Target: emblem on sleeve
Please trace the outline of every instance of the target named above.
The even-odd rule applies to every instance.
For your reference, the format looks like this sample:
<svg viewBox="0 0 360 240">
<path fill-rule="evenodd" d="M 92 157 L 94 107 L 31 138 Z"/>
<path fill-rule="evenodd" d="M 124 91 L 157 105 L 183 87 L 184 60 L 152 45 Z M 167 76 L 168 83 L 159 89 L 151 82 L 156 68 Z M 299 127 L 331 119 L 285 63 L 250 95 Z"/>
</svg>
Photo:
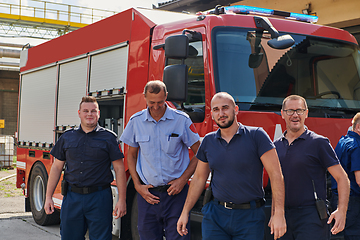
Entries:
<svg viewBox="0 0 360 240">
<path fill-rule="evenodd" d="M 189 126 L 191 127 L 189 127 L 192 132 L 197 133 L 197 131 L 194 124 L 193 123 Z"/>
</svg>

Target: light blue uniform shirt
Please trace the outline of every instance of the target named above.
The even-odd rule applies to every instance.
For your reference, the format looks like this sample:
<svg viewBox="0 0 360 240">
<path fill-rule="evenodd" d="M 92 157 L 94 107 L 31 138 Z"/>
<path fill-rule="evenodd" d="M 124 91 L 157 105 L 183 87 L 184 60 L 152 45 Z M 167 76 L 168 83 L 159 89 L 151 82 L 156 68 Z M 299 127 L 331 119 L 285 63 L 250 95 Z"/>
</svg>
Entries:
<svg viewBox="0 0 360 240">
<path fill-rule="evenodd" d="M 170 181 L 180 177 L 187 168 L 190 161 L 188 148 L 190 147 L 200 139 L 188 115 L 180 111 L 171 108 L 167 106 L 163 116 L 157 123 L 151 116 L 147 108 L 133 115 L 130 119 L 120 139 L 120 140 L 132 147 L 139 147 L 136 169 L 139 176 L 144 183 L 153 185 L 154 187 L 168 184 Z"/>
</svg>

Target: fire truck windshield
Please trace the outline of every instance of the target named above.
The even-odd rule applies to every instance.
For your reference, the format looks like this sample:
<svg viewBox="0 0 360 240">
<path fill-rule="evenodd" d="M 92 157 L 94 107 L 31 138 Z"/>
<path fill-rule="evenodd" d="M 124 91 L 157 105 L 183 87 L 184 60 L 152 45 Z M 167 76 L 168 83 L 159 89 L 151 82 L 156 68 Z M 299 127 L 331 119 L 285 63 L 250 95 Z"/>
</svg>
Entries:
<svg viewBox="0 0 360 240">
<path fill-rule="evenodd" d="M 226 91 L 232 95 L 242 110 L 256 110 L 261 109 L 265 110 L 270 106 L 275 106 L 277 110 L 285 97 L 292 94 L 297 94 L 305 97 L 310 109 L 320 109 L 324 112 L 329 111 L 352 113 L 360 108 L 360 52 L 358 46 L 330 39 L 291 34 L 295 41 L 294 45 L 289 48 L 281 50 L 270 48 L 267 43 L 271 38 L 269 34 L 249 29 L 230 27 L 219 27 L 214 29 L 212 35 L 214 58 L 214 72 L 217 91 Z"/>
</svg>

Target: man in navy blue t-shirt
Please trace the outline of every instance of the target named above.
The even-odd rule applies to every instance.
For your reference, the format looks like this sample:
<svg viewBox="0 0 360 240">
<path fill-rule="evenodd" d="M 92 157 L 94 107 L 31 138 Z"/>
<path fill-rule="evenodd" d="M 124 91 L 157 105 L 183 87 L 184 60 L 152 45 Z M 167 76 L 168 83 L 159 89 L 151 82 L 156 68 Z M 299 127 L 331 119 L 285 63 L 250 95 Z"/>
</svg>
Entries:
<svg viewBox="0 0 360 240">
<path fill-rule="evenodd" d="M 305 127 L 304 122 L 308 115 L 307 105 L 305 99 L 297 95 L 292 95 L 284 99 L 281 112 L 282 116 L 286 123 L 286 130 L 280 138 L 274 141 L 281 165 L 285 183 L 285 213 L 287 225 L 287 233 L 280 239 L 285 240 L 326 240 L 330 238 L 329 224 L 335 219 L 335 223 L 331 231 L 334 235 L 343 230 L 345 225 L 346 214 L 349 191 L 349 182 L 345 172 L 339 163 L 335 153 L 330 144 L 328 139 L 309 130 Z M 338 184 L 339 188 L 339 206 L 328 219 L 326 209 L 324 207 L 325 215 L 321 220 L 316 207 L 316 202 L 314 192 L 315 189 L 317 197 L 325 201 L 326 197 L 326 170 L 334 177 Z"/>
<path fill-rule="evenodd" d="M 202 223 L 202 236 L 204 240 L 233 239 L 242 239 L 263 240 L 265 217 L 263 209 L 264 202 L 263 198 L 262 177 L 264 166 L 271 180 L 273 193 L 273 203 L 272 214 L 269 224 L 275 240 L 280 237 L 286 232 L 286 225 L 284 215 L 284 184 L 280 166 L 274 146 L 265 131 L 261 128 L 244 126 L 237 121 L 238 108 L 231 95 L 222 92 L 215 94 L 211 102 L 211 111 L 213 119 L 220 129 L 205 136 L 200 146 L 196 156 L 199 160 L 194 176 L 191 182 L 187 198 L 181 215 L 178 221 L 177 230 L 181 236 L 188 234 L 186 227 L 190 211 L 203 191 L 211 168 L 213 175 L 211 185 L 213 192 L 214 199 L 205 205 L 202 210 L 204 215 Z"/>
<path fill-rule="evenodd" d="M 345 240 L 351 240 L 360 239 L 360 113 L 357 113 L 352 120 L 352 130 L 349 130 L 346 136 L 342 136 L 339 141 L 335 149 L 335 151 L 339 159 L 342 166 L 346 172 L 350 181 L 350 194 L 345 228 L 344 231 L 344 236 Z M 336 181 L 332 177 L 332 191 L 333 193 L 332 206 L 336 206 L 338 201 L 338 192 L 337 185 Z"/>
</svg>

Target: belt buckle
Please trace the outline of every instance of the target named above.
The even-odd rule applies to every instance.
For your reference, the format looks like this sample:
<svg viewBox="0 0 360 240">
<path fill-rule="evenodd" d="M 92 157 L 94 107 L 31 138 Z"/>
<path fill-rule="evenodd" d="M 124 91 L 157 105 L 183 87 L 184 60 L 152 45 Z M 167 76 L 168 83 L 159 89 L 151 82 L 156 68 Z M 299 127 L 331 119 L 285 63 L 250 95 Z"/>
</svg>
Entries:
<svg viewBox="0 0 360 240">
<path fill-rule="evenodd" d="M 83 189 L 83 193 L 85 194 L 89 194 L 90 190 L 90 188 L 86 187 L 84 188 Z"/>
<path fill-rule="evenodd" d="M 229 204 L 226 202 L 224 202 L 224 207 L 227 209 L 234 209 L 226 204 Z M 231 202 L 228 203 L 230 204 L 234 204 Z"/>
</svg>

